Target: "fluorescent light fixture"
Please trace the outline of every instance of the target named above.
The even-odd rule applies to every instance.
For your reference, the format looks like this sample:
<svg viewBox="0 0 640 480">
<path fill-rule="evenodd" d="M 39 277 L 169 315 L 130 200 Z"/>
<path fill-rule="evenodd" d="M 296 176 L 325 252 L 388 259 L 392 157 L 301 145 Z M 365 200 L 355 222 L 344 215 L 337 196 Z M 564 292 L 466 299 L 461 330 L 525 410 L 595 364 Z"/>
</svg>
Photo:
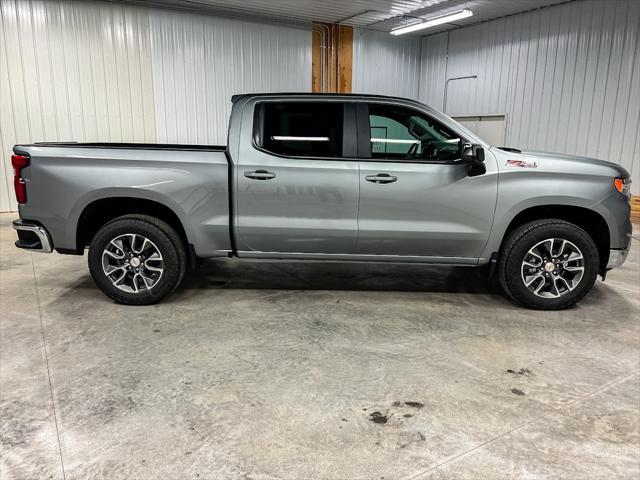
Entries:
<svg viewBox="0 0 640 480">
<path fill-rule="evenodd" d="M 470 17 L 474 14 L 470 9 L 464 9 L 452 13 L 432 18 L 419 23 L 393 29 L 390 33 L 393 35 L 399 35 L 420 30 L 439 25 Z"/>
</svg>

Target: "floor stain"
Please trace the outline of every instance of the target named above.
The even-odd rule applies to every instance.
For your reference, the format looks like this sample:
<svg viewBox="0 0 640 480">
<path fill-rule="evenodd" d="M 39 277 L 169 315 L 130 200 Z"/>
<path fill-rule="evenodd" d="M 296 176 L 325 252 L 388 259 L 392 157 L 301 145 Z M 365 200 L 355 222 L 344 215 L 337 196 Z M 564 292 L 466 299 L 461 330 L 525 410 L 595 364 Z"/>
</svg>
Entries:
<svg viewBox="0 0 640 480">
<path fill-rule="evenodd" d="M 529 376 L 533 375 L 533 372 L 527 368 L 520 368 L 519 370 L 507 369 L 506 372 L 517 376 Z"/>
<path fill-rule="evenodd" d="M 393 407 L 401 407 L 403 406 L 415 408 L 423 408 L 424 404 L 420 402 L 414 401 L 407 401 L 403 402 L 399 401 L 394 401 L 392 404 Z"/>
<path fill-rule="evenodd" d="M 4 432 L 0 436 L 0 444 L 9 448 L 28 445 L 36 435 L 39 429 L 37 426 L 15 421 L 12 421 L 8 424 L 3 425 Z"/>
<path fill-rule="evenodd" d="M 387 423 L 388 419 L 387 415 L 383 414 L 382 413 L 378 411 L 373 411 L 369 416 L 369 420 L 377 424 L 383 424 Z"/>
</svg>

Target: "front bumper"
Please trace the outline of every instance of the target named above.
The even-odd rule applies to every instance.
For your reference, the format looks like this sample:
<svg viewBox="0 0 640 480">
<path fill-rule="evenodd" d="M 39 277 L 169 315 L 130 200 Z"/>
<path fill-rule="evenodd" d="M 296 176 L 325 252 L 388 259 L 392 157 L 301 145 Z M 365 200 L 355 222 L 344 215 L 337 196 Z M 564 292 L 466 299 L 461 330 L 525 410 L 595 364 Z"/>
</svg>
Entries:
<svg viewBox="0 0 640 480">
<path fill-rule="evenodd" d="M 617 267 L 621 266 L 625 261 L 629 253 L 630 249 L 630 244 L 629 247 L 625 249 L 611 249 L 608 262 L 605 270 L 610 270 Z"/>
<path fill-rule="evenodd" d="M 51 240 L 48 233 L 44 227 L 35 223 L 18 219 L 13 221 L 13 228 L 18 232 L 18 239 L 15 243 L 16 247 L 33 251 L 45 253 L 51 253 L 53 249 Z"/>
</svg>

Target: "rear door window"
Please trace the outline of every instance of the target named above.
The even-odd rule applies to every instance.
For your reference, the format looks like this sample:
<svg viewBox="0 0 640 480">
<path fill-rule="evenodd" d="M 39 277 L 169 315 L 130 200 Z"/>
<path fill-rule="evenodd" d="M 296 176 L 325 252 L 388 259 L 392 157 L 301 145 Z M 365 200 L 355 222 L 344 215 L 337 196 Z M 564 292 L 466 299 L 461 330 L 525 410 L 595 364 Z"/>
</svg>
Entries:
<svg viewBox="0 0 640 480">
<path fill-rule="evenodd" d="M 344 104 L 336 102 L 266 102 L 260 104 L 262 121 L 262 125 L 259 142 L 261 147 L 274 154 L 293 157 L 342 157 Z"/>
</svg>

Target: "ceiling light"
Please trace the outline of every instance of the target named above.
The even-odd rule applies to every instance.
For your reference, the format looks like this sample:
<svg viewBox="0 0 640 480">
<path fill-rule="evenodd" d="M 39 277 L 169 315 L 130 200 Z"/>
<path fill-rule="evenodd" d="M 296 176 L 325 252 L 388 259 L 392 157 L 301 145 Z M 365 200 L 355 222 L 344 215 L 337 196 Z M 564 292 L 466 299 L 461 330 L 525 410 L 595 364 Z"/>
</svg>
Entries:
<svg viewBox="0 0 640 480">
<path fill-rule="evenodd" d="M 393 35 L 399 35 L 435 26 L 470 17 L 474 14 L 470 9 L 465 9 L 459 11 L 429 19 L 422 22 L 406 26 L 393 29 L 390 33 Z"/>
</svg>

